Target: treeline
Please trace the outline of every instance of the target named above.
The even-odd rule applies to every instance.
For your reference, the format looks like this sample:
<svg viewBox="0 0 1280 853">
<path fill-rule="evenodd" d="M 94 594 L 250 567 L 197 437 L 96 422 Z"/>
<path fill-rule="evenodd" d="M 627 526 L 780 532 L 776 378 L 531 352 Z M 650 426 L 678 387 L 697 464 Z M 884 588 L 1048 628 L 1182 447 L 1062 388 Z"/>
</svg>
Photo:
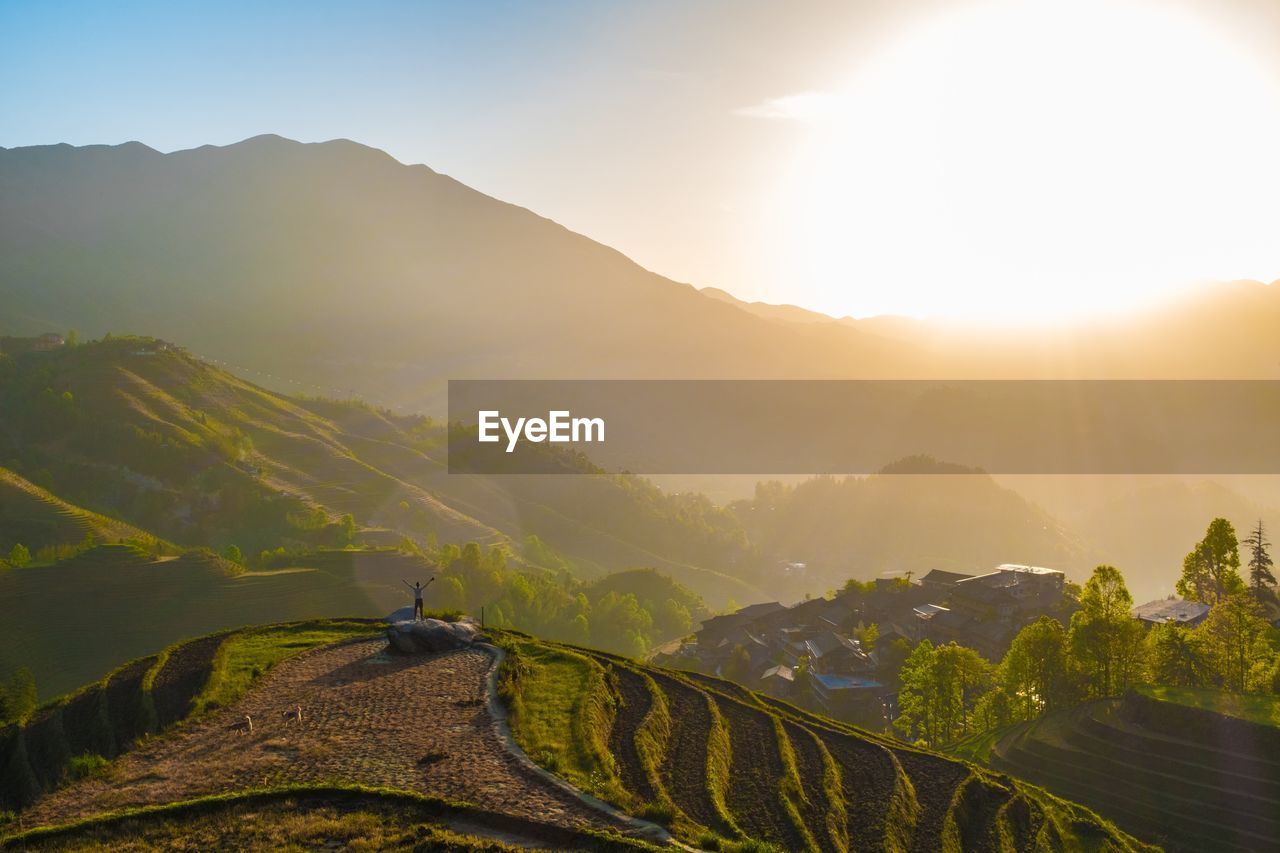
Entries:
<svg viewBox="0 0 1280 853">
<path fill-rule="evenodd" d="M 521 630 L 548 639 L 577 644 L 642 658 L 657 644 L 689 634 L 710 613 L 701 597 L 669 577 L 649 568 L 617 572 L 589 582 L 578 578 L 578 568 L 531 533 L 516 554 L 501 544 L 486 548 L 477 543 L 449 544 L 424 549 L 406 539 L 398 550 L 420 556 L 435 567 L 435 580 L 425 595 L 427 608 L 444 613 L 466 613 L 495 627 Z M 252 563 L 261 569 L 306 564 L 307 552 L 262 551 Z M 236 564 L 244 562 L 239 550 L 231 546 L 220 555 Z"/>
<path fill-rule="evenodd" d="M 1090 699 L 1116 695 L 1141 682 L 1180 687 L 1208 687 L 1242 693 L 1280 694 L 1280 632 L 1267 621 L 1277 604 L 1276 583 L 1262 523 L 1244 542 L 1250 550 L 1248 583 L 1240 574 L 1239 542 L 1229 521 L 1215 518 L 1202 541 L 1188 554 L 1177 589 L 1187 599 L 1211 606 L 1207 619 L 1194 628 L 1168 623 L 1147 628 L 1132 615 L 1133 601 L 1120 570 L 1108 565 L 1098 566 L 1080 593 L 1080 607 L 1066 626 L 1047 615 L 1020 631 L 1000 664 L 992 664 L 973 650 L 953 643 L 936 646 L 926 640 L 913 649 L 900 670 L 899 715 L 893 725 L 909 737 L 935 745 L 950 743 L 968 735 L 1028 719 Z"/>
<path fill-rule="evenodd" d="M 495 627 L 514 628 L 550 639 L 583 645 L 641 658 L 660 642 L 688 634 L 709 613 L 700 597 L 670 578 L 649 569 L 621 572 L 590 583 L 577 579 L 567 570 L 525 571 L 509 566 L 509 552 L 500 545 L 484 550 L 475 542 L 461 546 L 444 545 L 435 558 L 440 571 L 428 597 L 433 607 L 463 611 L 478 617 L 482 607 L 486 623 Z M 546 560 L 546 547 L 533 535 L 525 541 L 525 550 Z"/>
</svg>

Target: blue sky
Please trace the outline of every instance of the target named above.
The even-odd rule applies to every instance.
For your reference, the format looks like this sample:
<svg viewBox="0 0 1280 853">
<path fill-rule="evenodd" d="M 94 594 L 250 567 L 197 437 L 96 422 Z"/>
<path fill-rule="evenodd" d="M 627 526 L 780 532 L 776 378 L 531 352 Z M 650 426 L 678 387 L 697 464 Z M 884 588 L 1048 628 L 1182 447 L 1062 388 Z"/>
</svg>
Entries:
<svg viewBox="0 0 1280 853">
<path fill-rule="evenodd" d="M 623 251 L 644 265 L 679 280 L 723 287 L 745 297 L 808 304 L 834 313 L 927 312 L 939 292 L 911 285 L 938 270 L 904 263 L 902 283 L 878 282 L 886 267 L 852 265 L 861 231 L 868 249 L 898 241 L 869 233 L 886 201 L 863 193 L 867 177 L 841 171 L 838 148 L 853 127 L 861 139 L 863 106 L 851 106 L 839 126 L 809 114 L 811 106 L 853 104 L 840 89 L 880 55 L 956 8 L 998 6 L 1005 0 L 876 0 L 791 3 L 733 0 L 602 2 L 109 3 L 0 1 L 0 146 L 142 142 L 164 151 L 234 141 L 267 132 L 307 141 L 346 137 L 386 150 L 401 161 L 426 164 L 487 193 L 525 206 Z M 1152 4 L 1199 16 L 1192 27 L 1220 27 L 1243 53 L 1279 56 L 1280 5 L 1262 0 L 1152 0 Z M 945 264 L 972 263 L 971 279 L 982 282 L 988 259 L 966 257 L 963 244 Z M 806 207 L 813 197 L 829 173 L 835 196 Z M 1105 8 L 1088 25 L 1095 31 L 1110 27 Z M 816 149 L 829 159 L 805 172 Z M 845 203 L 867 207 L 843 220 Z M 816 232 L 825 243 L 815 251 L 806 241 Z M 1135 62 L 1142 62 L 1142 35 L 1136 37 Z M 876 152 L 901 149 L 890 137 Z M 879 115 L 879 124 L 895 124 L 897 115 Z M 1272 64 L 1258 74 L 1280 79 Z M 1020 38 L 1011 17 L 1009 39 Z M 923 109 L 904 101 L 903 113 Z"/>
</svg>

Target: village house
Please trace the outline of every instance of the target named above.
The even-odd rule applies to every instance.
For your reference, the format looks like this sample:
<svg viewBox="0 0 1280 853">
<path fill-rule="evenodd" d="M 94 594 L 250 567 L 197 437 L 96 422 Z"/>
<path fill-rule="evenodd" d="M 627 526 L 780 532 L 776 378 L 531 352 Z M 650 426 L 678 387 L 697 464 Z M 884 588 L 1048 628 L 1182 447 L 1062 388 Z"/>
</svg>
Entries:
<svg viewBox="0 0 1280 853">
<path fill-rule="evenodd" d="M 1184 627 L 1194 627 L 1202 623 L 1208 616 L 1211 610 L 1210 606 L 1199 602 L 1190 602 L 1174 597 L 1144 603 L 1132 609 L 1132 615 L 1148 628 L 1157 625 L 1175 624 Z"/>
</svg>

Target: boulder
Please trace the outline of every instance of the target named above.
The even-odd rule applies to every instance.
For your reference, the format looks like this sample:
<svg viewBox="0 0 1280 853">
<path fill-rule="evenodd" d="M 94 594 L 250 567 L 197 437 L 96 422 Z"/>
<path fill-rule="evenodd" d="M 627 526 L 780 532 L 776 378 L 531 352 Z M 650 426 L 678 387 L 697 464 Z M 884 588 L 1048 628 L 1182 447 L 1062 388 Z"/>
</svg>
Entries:
<svg viewBox="0 0 1280 853">
<path fill-rule="evenodd" d="M 479 629 L 473 622 L 466 620 L 451 623 L 432 618 L 419 621 L 403 620 L 392 624 L 387 630 L 387 638 L 393 650 L 408 654 L 424 654 L 444 652 L 468 647 L 478 638 Z"/>
</svg>

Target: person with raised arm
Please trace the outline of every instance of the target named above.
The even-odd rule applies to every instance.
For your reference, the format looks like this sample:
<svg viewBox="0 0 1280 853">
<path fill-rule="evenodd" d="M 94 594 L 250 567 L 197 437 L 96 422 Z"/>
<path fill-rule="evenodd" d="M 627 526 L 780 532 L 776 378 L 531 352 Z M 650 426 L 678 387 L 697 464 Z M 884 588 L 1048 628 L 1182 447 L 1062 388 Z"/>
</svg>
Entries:
<svg viewBox="0 0 1280 853">
<path fill-rule="evenodd" d="M 415 584 L 409 584 L 407 580 L 401 580 L 414 594 L 414 617 L 415 621 L 422 619 L 424 614 L 423 605 L 423 592 L 428 585 L 436 579 L 433 575 L 425 584 L 415 581 Z"/>
</svg>

